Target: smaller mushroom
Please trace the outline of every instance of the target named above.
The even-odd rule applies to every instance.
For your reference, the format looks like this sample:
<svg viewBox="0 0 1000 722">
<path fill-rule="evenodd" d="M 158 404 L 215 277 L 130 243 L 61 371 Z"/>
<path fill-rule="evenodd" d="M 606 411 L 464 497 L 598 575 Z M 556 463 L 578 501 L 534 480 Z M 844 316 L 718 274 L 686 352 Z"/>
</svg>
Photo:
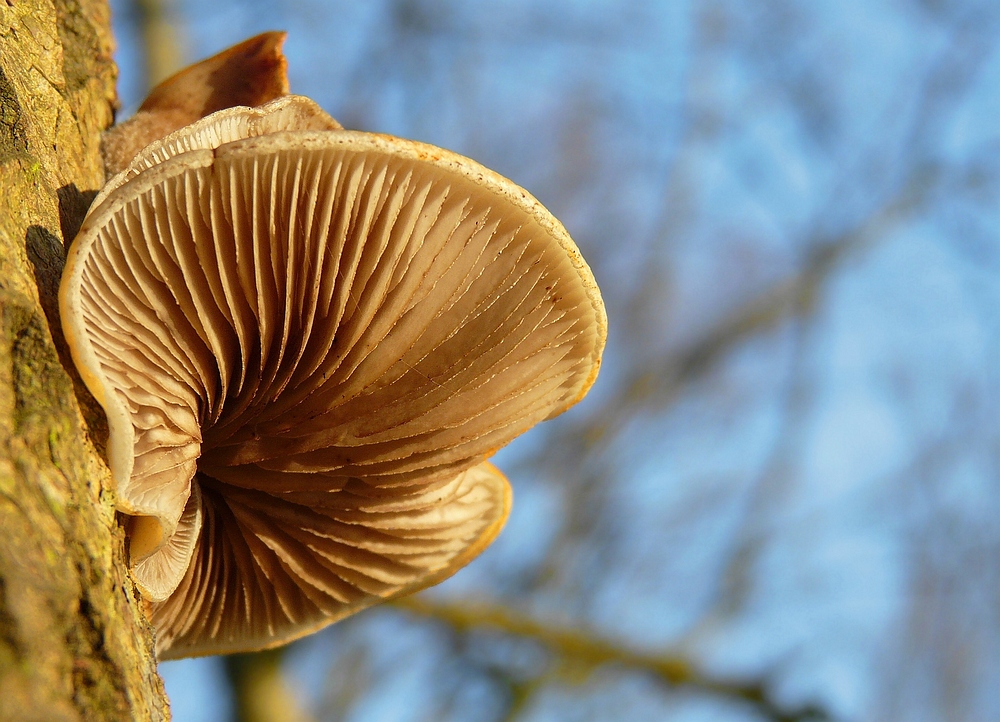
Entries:
<svg viewBox="0 0 1000 722">
<path fill-rule="evenodd" d="M 108 461 L 127 523 L 132 576 L 152 605 L 158 650 L 163 658 L 260 649 L 287 642 L 372 604 L 437 583 L 471 561 L 499 532 L 510 508 L 510 486 L 487 457 L 538 422 L 558 414 L 581 399 L 596 378 L 606 334 L 605 310 L 591 272 L 563 227 L 528 192 L 467 158 L 433 146 L 376 134 L 344 130 L 307 98 L 283 96 L 256 107 L 225 108 L 167 134 L 126 160 L 96 200 L 69 252 L 60 293 L 63 327 L 80 374 L 109 416 Z M 204 74 L 187 70 L 167 83 L 177 84 Z"/>
<path fill-rule="evenodd" d="M 102 148 L 107 176 L 112 176 L 120 172 L 136 153 L 150 143 L 215 112 L 238 106 L 257 106 L 288 94 L 287 61 L 281 50 L 287 34 L 273 31 L 258 35 L 176 73 L 153 89 L 132 118 L 110 129 L 102 138 Z"/>
</svg>

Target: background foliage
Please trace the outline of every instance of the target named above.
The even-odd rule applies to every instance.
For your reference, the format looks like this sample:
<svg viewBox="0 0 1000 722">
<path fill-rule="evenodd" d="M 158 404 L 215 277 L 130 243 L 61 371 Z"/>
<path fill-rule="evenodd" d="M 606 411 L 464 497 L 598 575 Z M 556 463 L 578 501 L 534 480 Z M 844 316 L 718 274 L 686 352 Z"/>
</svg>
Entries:
<svg viewBox="0 0 1000 722">
<path fill-rule="evenodd" d="M 252 718 L 250 697 L 273 694 L 285 719 L 332 721 L 541 720 L 1000 720 L 1000 5 L 990 0 L 851 0 L 815 2 L 720 0 L 692 2 L 381 0 L 366 3 L 311 0 L 112 0 L 125 114 L 136 107 L 152 79 L 265 29 L 287 29 L 292 91 L 311 96 L 346 126 L 419 139 L 467 154 L 528 188 L 566 224 L 591 264 L 607 301 L 612 329 L 603 373 L 587 401 L 507 448 L 497 458 L 516 490 L 511 522 L 495 546 L 453 580 L 413 601 L 364 613 L 274 655 L 162 664 L 177 720 L 215 720 L 227 713 Z"/>
</svg>

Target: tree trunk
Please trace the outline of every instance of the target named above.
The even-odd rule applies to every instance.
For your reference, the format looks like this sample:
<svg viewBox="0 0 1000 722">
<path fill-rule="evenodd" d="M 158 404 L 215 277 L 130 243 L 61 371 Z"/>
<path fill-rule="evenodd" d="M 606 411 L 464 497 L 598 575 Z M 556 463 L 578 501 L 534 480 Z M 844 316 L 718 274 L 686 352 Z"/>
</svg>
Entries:
<svg viewBox="0 0 1000 722">
<path fill-rule="evenodd" d="M 0 720 L 166 720 L 169 715 L 161 681 L 156 672 L 151 633 L 138 596 L 124 568 L 124 537 L 116 519 L 108 472 L 102 458 L 106 430 L 102 413 L 75 375 L 58 323 L 57 290 L 65 252 L 103 178 L 98 136 L 113 120 L 115 70 L 106 0 L 0 0 L 0 403 Z"/>
</svg>

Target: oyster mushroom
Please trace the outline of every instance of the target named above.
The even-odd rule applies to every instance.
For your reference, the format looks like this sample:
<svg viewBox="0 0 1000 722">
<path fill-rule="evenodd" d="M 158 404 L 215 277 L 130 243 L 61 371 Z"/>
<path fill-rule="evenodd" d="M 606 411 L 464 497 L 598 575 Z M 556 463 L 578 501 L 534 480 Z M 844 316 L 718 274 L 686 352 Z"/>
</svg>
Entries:
<svg viewBox="0 0 1000 722">
<path fill-rule="evenodd" d="M 70 250 L 59 295 L 64 329 L 79 372 L 109 417 L 108 459 L 122 512 L 128 515 L 131 573 L 149 601 L 161 658 L 262 649 L 289 641 L 375 603 L 437 583 L 468 563 L 499 533 L 510 507 L 510 485 L 487 457 L 538 422 L 557 415 L 583 397 L 597 375 L 607 321 L 594 278 L 564 228 L 526 191 L 473 161 L 439 148 L 383 135 L 343 130 L 307 99 L 286 95 L 256 108 L 238 107 L 218 111 L 146 147 L 101 191 Z"/>
</svg>

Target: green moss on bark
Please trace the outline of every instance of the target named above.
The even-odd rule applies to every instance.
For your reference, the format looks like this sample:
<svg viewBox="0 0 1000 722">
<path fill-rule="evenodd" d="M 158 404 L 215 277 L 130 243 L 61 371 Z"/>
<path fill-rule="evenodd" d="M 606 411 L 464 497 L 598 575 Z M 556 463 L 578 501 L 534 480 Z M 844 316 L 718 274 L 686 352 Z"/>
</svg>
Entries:
<svg viewBox="0 0 1000 722">
<path fill-rule="evenodd" d="M 56 298 L 65 251 L 104 175 L 99 153 L 99 133 L 111 123 L 115 101 L 107 4 L 96 0 L 0 0 L 0 530 L 0 720 L 165 720 L 169 713 L 152 653 L 150 628 L 124 566 L 124 537 L 115 519 L 114 502 L 100 450 L 103 418 L 74 373 L 60 334 Z"/>
</svg>

